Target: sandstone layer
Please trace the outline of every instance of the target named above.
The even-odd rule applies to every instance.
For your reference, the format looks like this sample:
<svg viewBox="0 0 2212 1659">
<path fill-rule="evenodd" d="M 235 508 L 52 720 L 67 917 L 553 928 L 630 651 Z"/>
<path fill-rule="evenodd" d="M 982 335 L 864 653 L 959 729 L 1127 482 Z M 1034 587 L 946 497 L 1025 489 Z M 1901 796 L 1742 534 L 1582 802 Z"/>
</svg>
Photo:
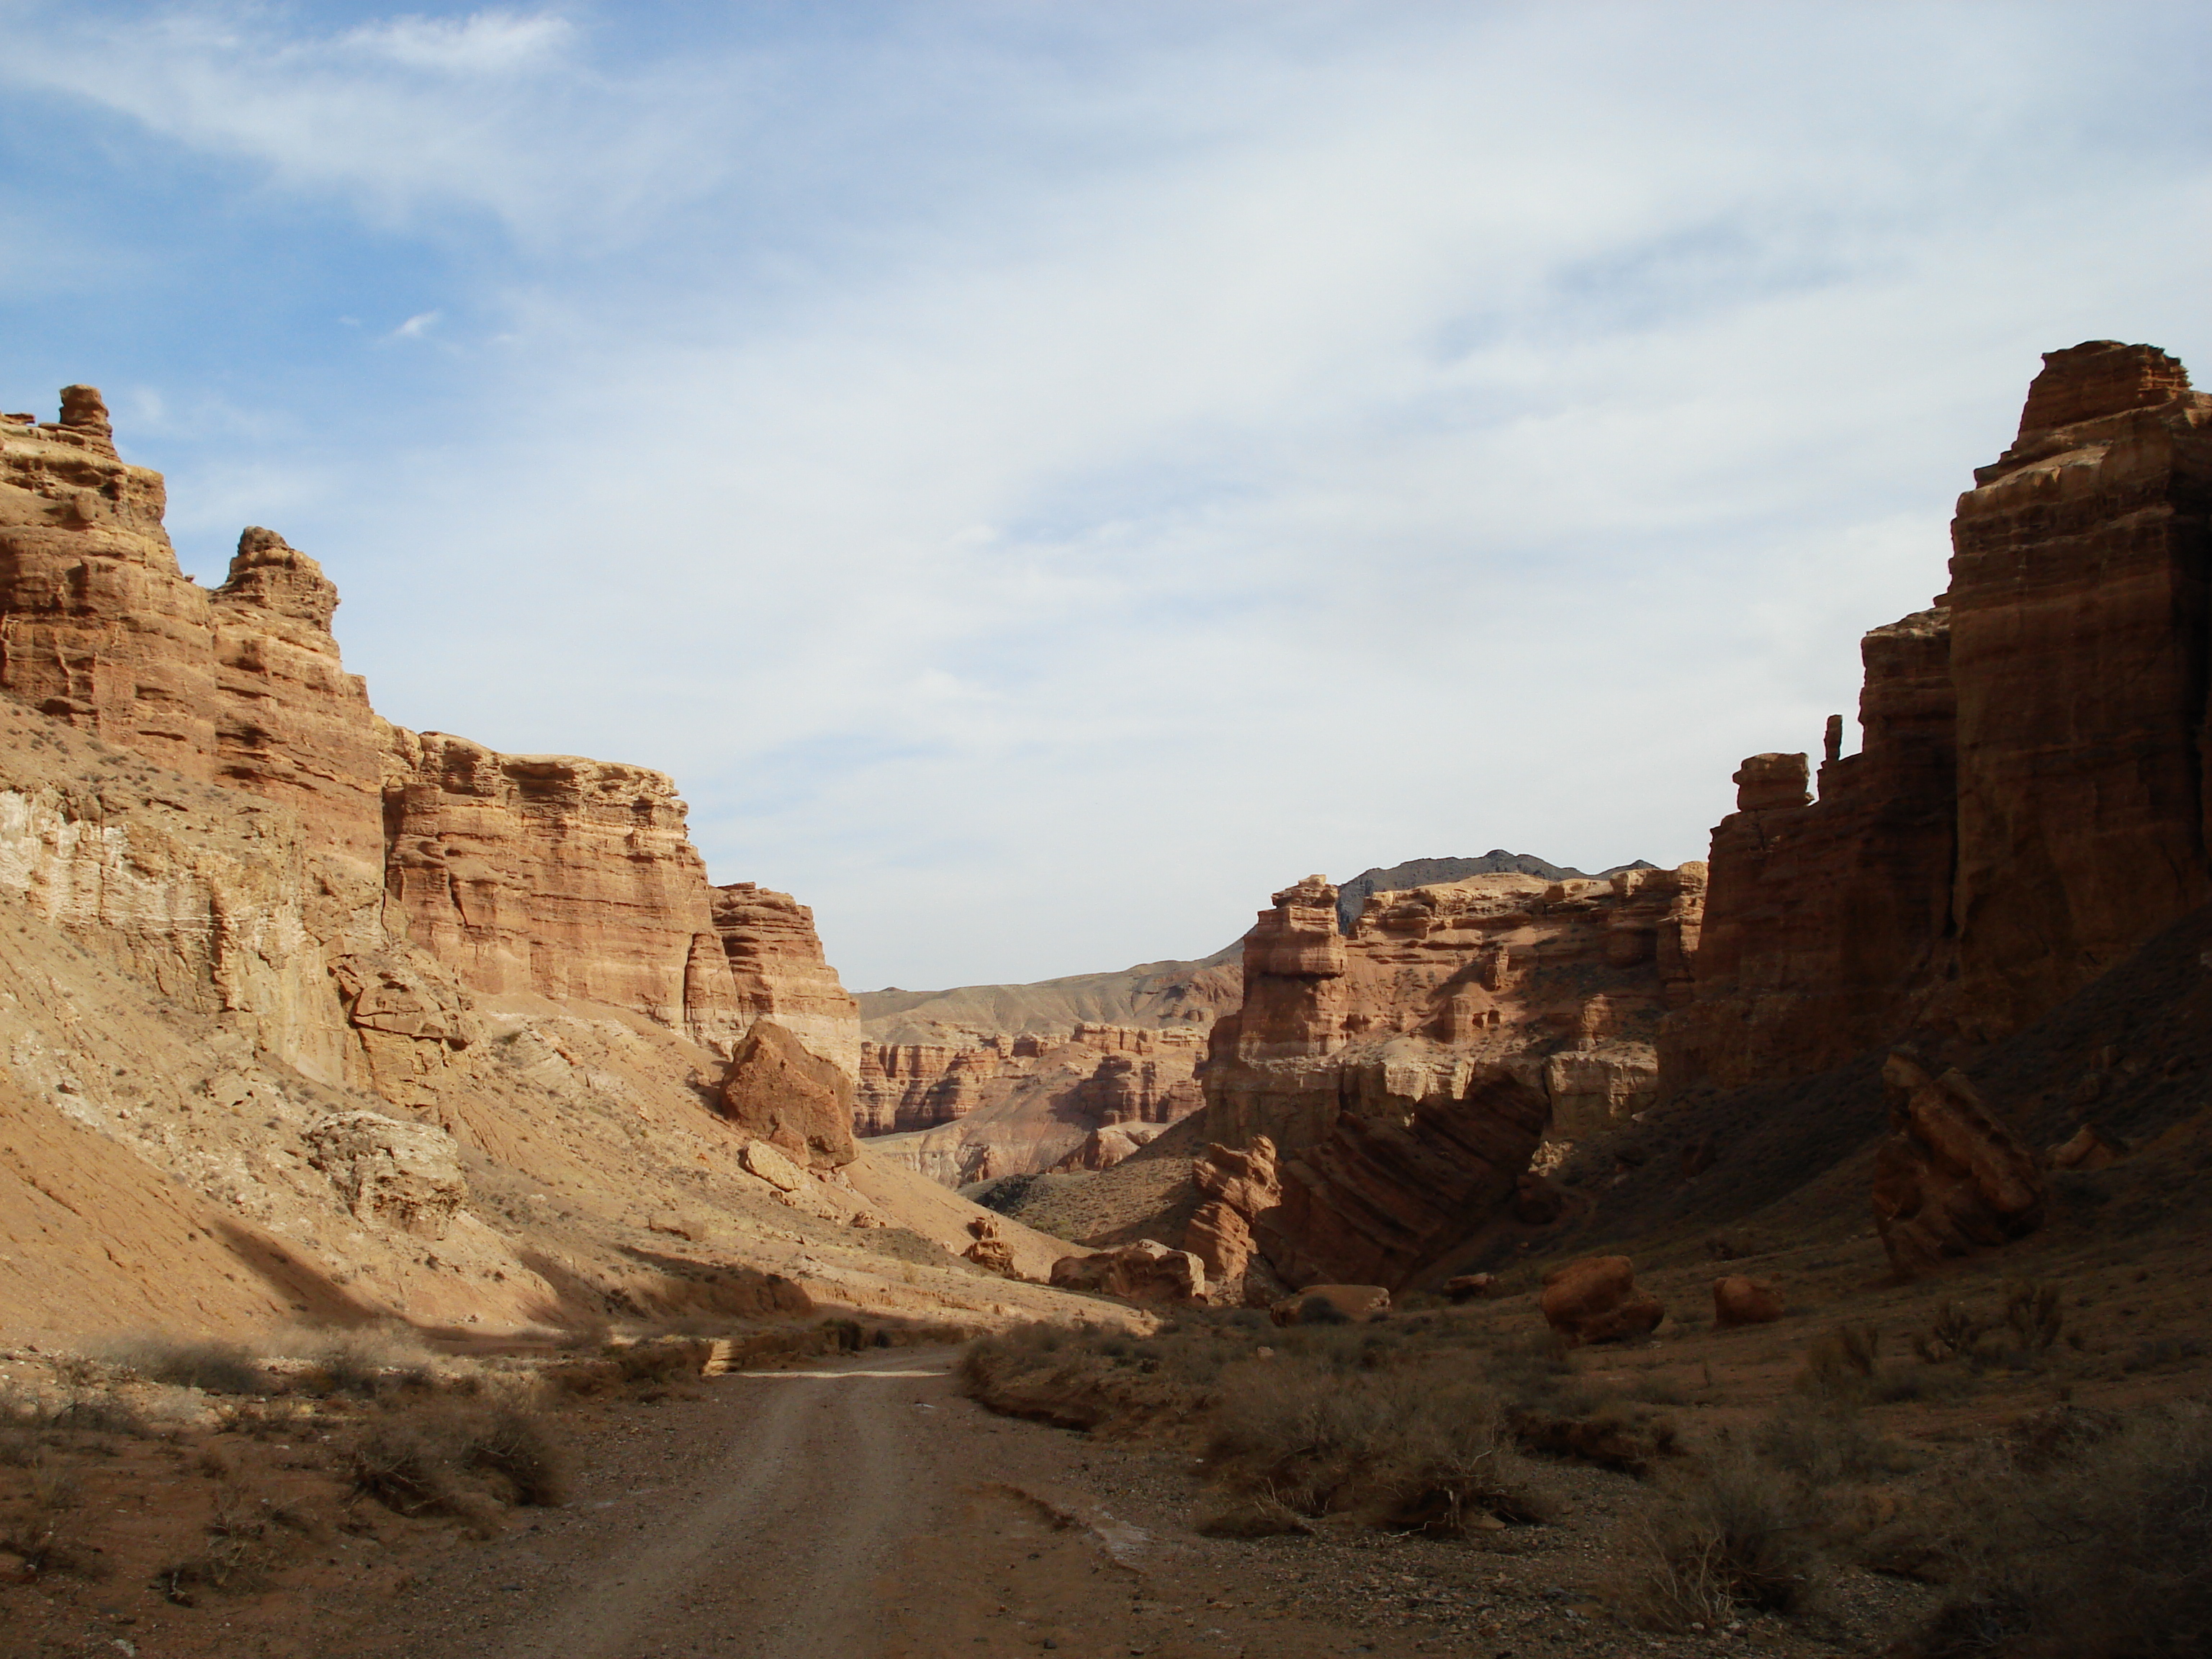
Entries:
<svg viewBox="0 0 2212 1659">
<path fill-rule="evenodd" d="M 1739 810 L 1714 830 L 1709 897 L 1692 1005 L 1669 1017 L 1660 1042 L 1669 1089 L 1701 1082 L 1730 1085 L 1805 1075 L 1911 1032 L 1982 1044 L 2021 1029 L 2212 896 L 2203 776 L 2211 637 L 2212 398 L 2191 391 L 2182 365 L 2154 347 L 2093 342 L 2045 356 L 2012 445 L 1958 501 L 1948 586 L 1931 607 L 1865 636 L 1861 752 L 1845 757 L 1833 720 L 1813 799 L 1804 756 L 1754 756 L 1739 774 Z"/>
<path fill-rule="evenodd" d="M 1187 1234 L 1218 1279 L 1237 1282 L 1249 1301 L 1321 1280 L 1403 1286 L 1521 1199 L 1530 1162 L 1547 1137 L 1564 1144 L 1627 1121 L 1656 1097 L 1655 1036 L 1663 1013 L 1688 997 L 1704 890 L 1703 865 L 1555 882 L 1512 871 L 1370 897 L 1352 932 L 1339 932 L 1336 889 L 1317 876 L 1280 892 L 1246 938 L 1243 1006 L 1216 1023 L 1205 1077 L 1206 1153 L 1194 1176 L 1206 1196 Z"/>
</svg>

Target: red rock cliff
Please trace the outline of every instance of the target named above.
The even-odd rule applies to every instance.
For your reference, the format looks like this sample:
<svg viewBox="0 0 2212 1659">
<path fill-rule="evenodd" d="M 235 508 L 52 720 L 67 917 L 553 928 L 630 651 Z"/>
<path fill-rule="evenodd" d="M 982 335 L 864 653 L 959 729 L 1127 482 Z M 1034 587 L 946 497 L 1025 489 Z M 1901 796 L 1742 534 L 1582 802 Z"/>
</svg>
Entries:
<svg viewBox="0 0 2212 1659">
<path fill-rule="evenodd" d="M 1815 801 L 1806 797 L 1802 757 L 1755 756 L 1740 774 L 1739 810 L 1714 830 L 1709 898 L 1693 1005 L 1669 1017 L 1659 1042 L 1668 1085 L 1745 1083 L 1811 1073 L 1915 1029 L 1979 1042 L 2018 1030 L 2212 895 L 2203 789 L 2209 644 L 2207 501 L 2212 501 L 2212 398 L 2191 392 L 2181 365 L 2154 347 L 2095 342 L 2049 355 L 2030 392 L 2016 441 L 1957 505 L 1948 589 L 1931 608 L 1865 636 L 1861 753 L 1838 758 L 1833 730 Z"/>
<path fill-rule="evenodd" d="M 1687 998 L 1704 890 L 1703 865 L 1559 882 L 1509 872 L 1370 897 L 1350 936 L 1337 932 L 1335 888 L 1316 876 L 1279 893 L 1246 939 L 1243 1009 L 1217 1022 L 1205 1079 L 1205 1136 L 1217 1146 L 1197 1177 L 1209 1196 L 1189 1233 L 1213 1271 L 1262 1296 L 1276 1283 L 1355 1282 L 1400 1286 L 1470 1237 L 1509 1200 L 1542 1139 L 1578 1137 L 1632 1114 L 1653 1099 L 1658 1067 L 1651 1041 L 1663 1012 Z"/>
<path fill-rule="evenodd" d="M 209 592 L 182 574 L 163 527 L 161 477 L 120 460 L 97 392 L 69 387 L 58 422 L 0 421 L 0 689 L 52 716 L 191 777 L 252 793 L 295 812 L 314 851 L 315 875 L 300 902 L 332 1030 L 349 1028 L 377 1086 L 400 1090 L 430 1048 L 465 1041 L 467 990 L 589 1000 L 637 1012 L 729 1056 L 757 1020 L 772 1018 L 850 1078 L 857 1069 L 857 1012 L 826 963 L 805 908 L 748 884 L 715 890 L 684 830 L 685 808 L 663 773 L 569 757 L 505 756 L 462 738 L 393 728 L 374 714 L 362 679 L 345 672 L 330 626 L 339 597 L 315 561 L 266 529 L 245 531 L 224 585 Z M 337 1064 L 313 1020 L 288 1011 L 284 1025 L 301 1033 L 287 1056 L 319 1076 Z"/>
</svg>

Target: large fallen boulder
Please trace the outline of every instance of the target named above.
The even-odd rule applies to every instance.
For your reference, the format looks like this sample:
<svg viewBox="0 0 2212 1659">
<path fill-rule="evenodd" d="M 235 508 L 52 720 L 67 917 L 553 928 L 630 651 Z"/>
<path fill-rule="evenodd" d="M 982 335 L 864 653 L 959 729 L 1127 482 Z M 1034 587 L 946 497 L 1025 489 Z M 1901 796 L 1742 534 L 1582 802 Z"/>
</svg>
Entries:
<svg viewBox="0 0 2212 1659">
<path fill-rule="evenodd" d="M 1769 1283 L 1741 1275 L 1729 1275 L 1713 1280 L 1714 1325 L 1722 1329 L 1772 1322 L 1784 1316 L 1787 1306 L 1778 1291 Z"/>
<path fill-rule="evenodd" d="M 1277 1301 L 1270 1308 L 1271 1322 L 1279 1326 L 1359 1322 L 1385 1316 L 1390 1310 L 1391 1299 L 1387 1289 L 1378 1285 L 1316 1285 Z"/>
<path fill-rule="evenodd" d="M 773 1020 L 757 1019 L 732 1060 L 720 1090 L 720 1106 L 723 1116 L 811 1170 L 823 1172 L 850 1163 L 858 1155 L 852 1129 L 854 1082 L 839 1066 L 812 1053 L 799 1037 Z"/>
<path fill-rule="evenodd" d="M 1875 1152 L 1872 1197 L 1877 1227 L 1893 1267 L 1901 1278 L 1918 1275 L 1944 1259 L 2004 1244 L 2037 1231 L 2044 1218 L 2045 1188 L 2038 1158 L 1990 1113 L 1964 1075 L 1954 1068 L 1936 1077 L 1907 1049 L 1890 1054 L 1882 1070 L 1893 1133 Z"/>
<path fill-rule="evenodd" d="M 1142 1239 L 1112 1250 L 1061 1257 L 1053 1263 L 1048 1281 L 1054 1287 L 1093 1292 L 1140 1303 L 1202 1303 L 1207 1298 L 1205 1264 L 1191 1252 L 1171 1249 L 1152 1240 Z"/>
<path fill-rule="evenodd" d="M 452 1137 L 434 1126 L 399 1122 L 368 1110 L 326 1115 L 307 1132 L 310 1164 L 325 1173 L 355 1218 L 433 1240 L 442 1238 L 466 1199 L 468 1190 Z"/>
<path fill-rule="evenodd" d="M 1540 1306 L 1547 1324 L 1572 1344 L 1600 1343 L 1645 1336 L 1666 1316 L 1664 1305 L 1656 1296 L 1636 1287 L 1631 1258 L 1617 1255 L 1581 1258 L 1547 1272 Z"/>
</svg>

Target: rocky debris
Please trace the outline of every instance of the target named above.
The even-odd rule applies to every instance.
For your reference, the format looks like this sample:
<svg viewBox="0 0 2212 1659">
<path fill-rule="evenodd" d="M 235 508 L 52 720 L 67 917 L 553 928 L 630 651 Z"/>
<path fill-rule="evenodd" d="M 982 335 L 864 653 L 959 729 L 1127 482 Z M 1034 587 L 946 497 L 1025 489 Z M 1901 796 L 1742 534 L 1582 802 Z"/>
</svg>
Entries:
<svg viewBox="0 0 2212 1659">
<path fill-rule="evenodd" d="M 1152 1239 L 1140 1239 L 1118 1249 L 1086 1255 L 1067 1255 L 1053 1262 L 1048 1282 L 1054 1287 L 1111 1296 L 1136 1302 L 1165 1304 L 1201 1303 L 1206 1300 L 1207 1285 L 1204 1264 L 1190 1252 L 1172 1249 Z"/>
<path fill-rule="evenodd" d="M 1368 1322 L 1388 1315 L 1391 1306 L 1390 1292 L 1380 1285 L 1315 1285 L 1277 1300 L 1268 1308 L 1272 1322 L 1280 1328 L 1297 1325 Z"/>
<path fill-rule="evenodd" d="M 1335 934 L 1336 891 L 1316 877 L 1279 892 L 1247 937 L 1243 1006 L 1215 1024 L 1205 1080 L 1207 1139 L 1231 1150 L 1270 1142 L 1276 1174 L 1268 1188 L 1213 1194 L 1204 1162 L 1193 1174 L 1208 1196 L 1186 1238 L 1227 1274 L 1240 1251 L 1282 1282 L 1371 1280 L 1400 1288 L 1510 1206 L 1535 1225 L 1562 1213 L 1563 1201 L 1546 1184 L 1521 1182 L 1544 1138 L 1596 1133 L 1624 1122 L 1654 1100 L 1659 1071 L 1653 1041 L 1663 1012 L 1688 994 L 1705 886 L 1703 866 L 1553 881 L 1512 870 L 1369 898 L 1351 935 Z"/>
<path fill-rule="evenodd" d="M 325 1172 L 355 1218 L 433 1240 L 442 1239 L 466 1200 L 468 1190 L 451 1136 L 428 1125 L 402 1123 L 366 1110 L 331 1115 L 314 1124 L 306 1134 L 312 1164 Z"/>
<path fill-rule="evenodd" d="M 1729 1275 L 1713 1280 L 1714 1322 L 1717 1329 L 1773 1322 L 1784 1316 L 1787 1306 L 1778 1291 L 1768 1282 L 1741 1275 Z"/>
<path fill-rule="evenodd" d="M 2047 355 L 2026 400 L 2018 439 L 1958 501 L 1948 588 L 1930 606 L 1864 636 L 1860 753 L 1828 752 L 1808 805 L 1792 757 L 1765 755 L 1745 762 L 1737 811 L 1716 828 L 1693 1003 L 1668 1015 L 1657 1045 L 1668 1091 L 1703 1080 L 1728 1086 L 1814 1073 L 1917 1029 L 1984 1043 L 2019 1030 L 2212 896 L 2198 773 L 2212 632 L 2201 596 L 2211 554 L 2203 482 L 2212 471 L 2212 397 L 2191 391 L 2182 365 L 2156 348 L 2099 340 Z"/>
<path fill-rule="evenodd" d="M 1454 1304 L 1462 1304 L 1472 1301 L 1491 1299 L 1504 1294 L 1501 1284 L 1497 1275 L 1489 1272 L 1454 1276 L 1445 1280 L 1443 1288 L 1443 1292 Z"/>
<path fill-rule="evenodd" d="M 2067 1140 L 2047 1149 L 2046 1158 L 2053 1169 L 2089 1172 L 2106 1168 L 2119 1158 L 2120 1150 L 2101 1136 L 2094 1126 L 2085 1123 Z"/>
<path fill-rule="evenodd" d="M 1893 1267 L 1901 1278 L 1923 1273 L 1942 1259 L 1997 1247 L 2038 1230 L 2044 1218 L 2044 1181 L 2036 1159 L 1990 1111 L 1964 1074 L 1953 1068 L 1936 1077 L 1909 1050 L 1893 1051 L 1881 1072 L 1893 1133 L 1876 1149 L 1872 1198 L 1878 1229 Z"/>
<path fill-rule="evenodd" d="M 738 1151 L 738 1162 L 748 1173 L 784 1194 L 799 1193 L 809 1186 L 807 1170 L 768 1141 L 747 1140 Z"/>
<path fill-rule="evenodd" d="M 820 1171 L 850 1164 L 857 1152 L 850 1127 L 853 1085 L 844 1071 L 814 1054 L 800 1040 L 771 1020 L 756 1022 L 731 1062 L 720 1092 L 720 1109 L 731 1121 L 805 1165 Z"/>
<path fill-rule="evenodd" d="M 1582 1258 L 1557 1267 L 1546 1273 L 1539 1307 L 1550 1327 L 1574 1345 L 1594 1344 L 1647 1336 L 1665 1317 L 1664 1305 L 1656 1295 L 1635 1286 L 1632 1259 L 1619 1255 Z"/>
<path fill-rule="evenodd" d="M 1003 1227 L 1000 1218 L 986 1214 L 973 1218 L 967 1225 L 974 1240 L 963 1253 L 964 1258 L 1003 1277 L 1019 1278 L 1012 1248 L 1002 1235 Z"/>
</svg>

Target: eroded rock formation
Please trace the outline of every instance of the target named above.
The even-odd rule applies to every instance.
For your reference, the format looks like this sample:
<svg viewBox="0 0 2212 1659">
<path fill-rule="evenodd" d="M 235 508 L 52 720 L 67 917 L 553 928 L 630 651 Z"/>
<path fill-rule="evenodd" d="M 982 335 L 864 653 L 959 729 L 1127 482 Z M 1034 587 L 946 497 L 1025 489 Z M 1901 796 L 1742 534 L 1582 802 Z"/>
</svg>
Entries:
<svg viewBox="0 0 2212 1659">
<path fill-rule="evenodd" d="M 1233 1282 L 1265 1268 L 1249 1294 L 1325 1280 L 1401 1285 L 1520 1200 L 1531 1158 L 1547 1136 L 1568 1141 L 1625 1121 L 1656 1097 L 1658 1064 L 1651 1040 L 1667 1008 L 1688 999 L 1704 890 L 1703 865 L 1553 882 L 1514 870 L 1370 897 L 1351 934 L 1337 931 L 1337 890 L 1317 876 L 1279 892 L 1247 937 L 1243 1006 L 1216 1024 L 1205 1080 L 1208 1150 L 1194 1175 L 1206 1196 L 1187 1235 L 1218 1277 Z"/>
<path fill-rule="evenodd" d="M 1080 1023 L 1066 1032 L 975 1033 L 963 1044 L 861 1043 L 855 1127 L 882 1156 L 895 1157 L 947 1185 L 1063 1168 L 1102 1169 L 1127 1156 L 1162 1128 L 1198 1109 L 1203 1098 L 1194 1075 L 1205 1054 L 1203 1032 L 1186 1027 L 1131 1027 Z"/>
<path fill-rule="evenodd" d="M 224 584 L 210 592 L 182 573 L 161 521 L 166 495 L 159 475 L 121 461 L 98 392 L 68 387 L 58 422 L 8 427 L 0 445 L 0 688 L 37 710 L 185 776 L 250 793 L 295 813 L 308 848 L 281 908 L 300 936 L 238 947 L 231 933 L 270 909 L 205 873 L 156 902 L 138 865 L 99 879 L 103 902 L 217 908 L 228 921 L 210 937 L 210 973 L 235 1012 L 254 1014 L 271 1049 L 317 1078 L 366 1081 L 400 1103 L 414 1102 L 471 1030 L 468 996 L 520 993 L 595 1002 L 639 1014 L 728 1056 L 759 1018 L 773 1018 L 850 1076 L 858 1069 L 857 1011 L 823 960 L 809 913 L 786 896 L 745 884 L 714 890 L 685 833 L 684 805 L 665 774 L 579 757 L 506 756 L 459 737 L 396 728 L 374 715 L 362 680 L 345 672 L 330 626 L 339 596 L 316 562 L 266 528 L 244 531 Z M 25 799 L 22 832 L 53 849 L 32 859 L 51 883 L 66 864 L 82 877 L 100 868 L 98 836 L 29 827 L 46 808 Z"/>
<path fill-rule="evenodd" d="M 1958 501 L 1948 588 L 1931 606 L 1864 637 L 1860 753 L 1832 746 L 1808 799 L 1802 756 L 1755 756 L 1739 775 L 1739 810 L 1716 828 L 1694 1003 L 1668 1017 L 1660 1042 L 1667 1085 L 1748 1083 L 1810 1073 L 1915 1030 L 1980 1043 L 2018 1030 L 2212 895 L 2203 781 L 2208 672 L 2211 672 L 2212 398 L 2191 391 L 2182 366 L 2155 347 L 2094 342 L 2048 355 L 2030 391 L 2016 441 Z"/>
<path fill-rule="evenodd" d="M 1057 1288 L 1086 1291 L 1137 1302 L 1172 1304 L 1204 1303 L 1207 1297 L 1206 1270 L 1197 1256 L 1188 1252 L 1173 1249 L 1153 1240 L 1141 1239 L 1115 1250 L 1064 1256 L 1051 1266 L 1049 1283 Z"/>
<path fill-rule="evenodd" d="M 1559 1265 L 1546 1273 L 1539 1307 L 1550 1327 L 1573 1345 L 1620 1341 L 1649 1334 L 1665 1317 L 1664 1305 L 1656 1296 L 1635 1285 L 1631 1258 L 1616 1255 L 1583 1258 Z"/>
</svg>

